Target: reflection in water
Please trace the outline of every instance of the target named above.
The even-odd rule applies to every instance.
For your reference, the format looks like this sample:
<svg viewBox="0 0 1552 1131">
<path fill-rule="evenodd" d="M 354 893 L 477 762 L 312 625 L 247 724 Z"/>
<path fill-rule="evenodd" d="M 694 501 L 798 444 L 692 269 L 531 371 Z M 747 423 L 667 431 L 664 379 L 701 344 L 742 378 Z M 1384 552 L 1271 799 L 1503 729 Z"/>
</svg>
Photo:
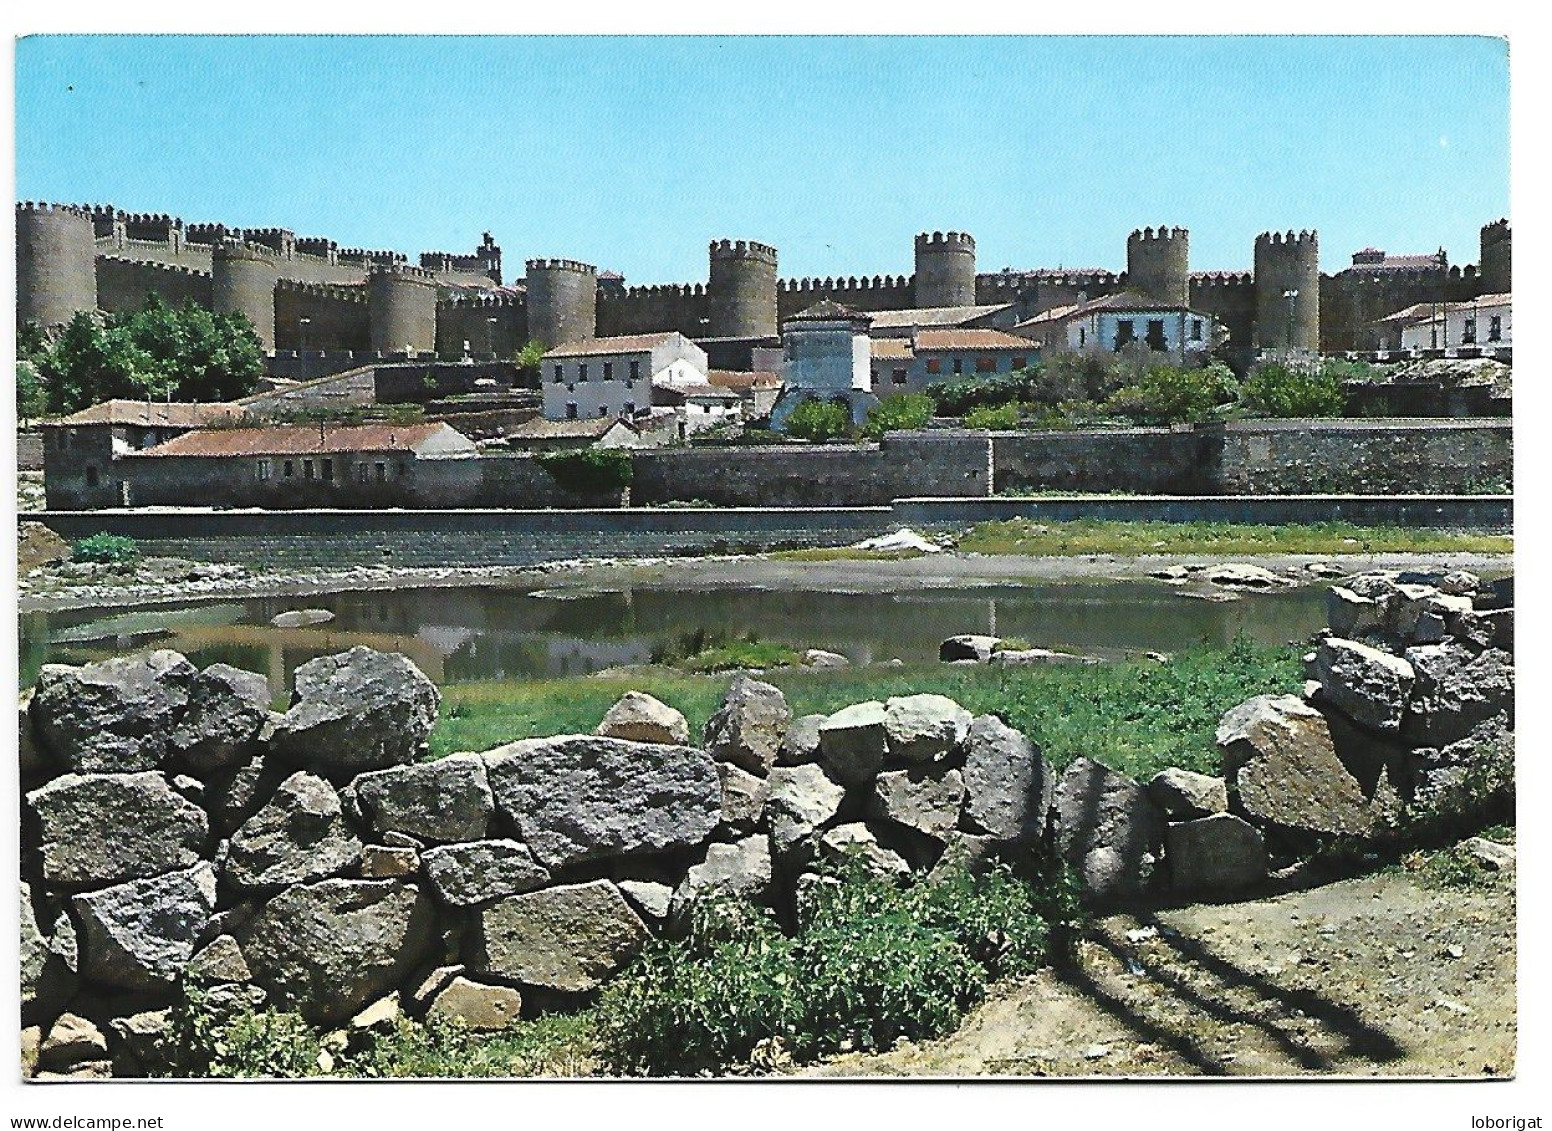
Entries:
<svg viewBox="0 0 1552 1131">
<path fill-rule="evenodd" d="M 21 684 L 30 685 L 44 662 L 79 663 L 156 648 L 176 648 L 202 666 L 218 661 L 265 673 L 278 693 L 288 688 L 291 670 L 310 659 L 359 645 L 406 653 L 438 683 L 581 675 L 617 665 L 648 662 L 653 645 L 702 629 L 836 651 L 861 664 L 897 657 L 908 663 L 932 662 L 943 637 L 970 632 L 1022 638 L 1035 646 L 1105 654 L 1174 649 L 1195 643 L 1228 644 L 1240 631 L 1266 644 L 1306 639 L 1324 620 L 1324 587 L 1253 596 L 1227 604 L 1185 600 L 1157 583 L 1137 581 L 922 590 L 895 594 L 847 594 L 807 591 L 641 589 L 608 593 L 546 596 L 500 587 L 442 588 L 214 602 L 106 615 L 89 610 L 25 614 L 21 619 Z M 324 625 L 279 630 L 268 623 L 279 612 L 312 607 L 332 610 L 336 618 Z"/>
</svg>

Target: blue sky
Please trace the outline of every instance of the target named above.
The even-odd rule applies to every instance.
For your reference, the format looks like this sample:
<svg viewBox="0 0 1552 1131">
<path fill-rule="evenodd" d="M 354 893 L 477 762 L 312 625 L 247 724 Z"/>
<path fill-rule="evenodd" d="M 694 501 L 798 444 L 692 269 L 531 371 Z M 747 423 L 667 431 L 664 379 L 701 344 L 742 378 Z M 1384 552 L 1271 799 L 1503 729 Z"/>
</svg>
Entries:
<svg viewBox="0 0 1552 1131">
<path fill-rule="evenodd" d="M 510 278 L 528 256 L 572 256 L 624 272 L 631 282 L 704 279 L 707 240 L 727 236 L 775 243 L 784 275 L 909 274 L 916 230 L 960 228 L 977 236 L 979 267 L 1123 266 L 1127 232 L 1160 222 L 1192 229 L 1192 268 L 1249 268 L 1255 233 L 1271 228 L 1319 228 L 1325 269 L 1338 269 L 1365 244 L 1405 253 L 1447 246 L 1453 262 L 1475 262 L 1478 226 L 1508 212 L 1508 47 L 1492 38 L 314 38 L 32 37 L 17 43 L 17 197 L 92 202 L 248 226 L 280 225 L 354 246 L 465 251 L 489 228 L 505 250 Z"/>
</svg>

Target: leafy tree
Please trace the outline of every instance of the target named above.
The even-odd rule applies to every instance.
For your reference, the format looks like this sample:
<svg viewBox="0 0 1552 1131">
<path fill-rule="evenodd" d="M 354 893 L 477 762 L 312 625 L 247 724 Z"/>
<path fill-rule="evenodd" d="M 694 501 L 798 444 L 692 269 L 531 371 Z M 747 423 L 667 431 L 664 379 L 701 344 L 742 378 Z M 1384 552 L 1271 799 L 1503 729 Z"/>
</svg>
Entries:
<svg viewBox="0 0 1552 1131">
<path fill-rule="evenodd" d="M 629 451 L 612 448 L 587 448 L 542 454 L 536 457 L 541 466 L 560 484 L 567 489 L 583 493 L 624 490 L 633 480 L 633 465 Z"/>
<path fill-rule="evenodd" d="M 1240 405 L 1246 409 L 1261 415 L 1278 418 L 1332 417 L 1341 415 L 1346 401 L 1338 376 L 1326 367 L 1316 368 L 1271 361 L 1256 366 L 1249 375 L 1240 392 Z"/>
<path fill-rule="evenodd" d="M 816 442 L 823 442 L 850 433 L 851 421 L 849 410 L 843 405 L 835 402 L 809 398 L 798 404 L 787 419 L 786 430 L 791 436 Z"/>
<path fill-rule="evenodd" d="M 907 393 L 885 397 L 870 409 L 861 432 L 872 438 L 877 438 L 890 431 L 922 429 L 926 426 L 934 411 L 934 402 L 931 397 L 920 393 Z"/>
<path fill-rule="evenodd" d="M 965 427 L 975 429 L 1002 430 L 1012 429 L 1018 424 L 1021 414 L 1021 406 L 1017 401 L 997 406 L 980 406 L 965 414 L 963 422 Z"/>
<path fill-rule="evenodd" d="M 35 363 L 28 360 L 18 360 L 16 369 L 17 410 L 19 417 L 25 420 L 44 415 L 48 412 L 47 391 Z"/>
<path fill-rule="evenodd" d="M 515 361 L 519 369 L 526 374 L 538 375 L 540 371 L 540 364 L 546 350 L 542 343 L 535 341 L 528 341 L 515 356 Z"/>
<path fill-rule="evenodd" d="M 1140 423 L 1161 425 L 1204 421 L 1213 417 L 1220 406 L 1234 397 L 1237 391 L 1237 383 L 1228 367 L 1216 362 L 1202 368 L 1180 368 L 1165 364 L 1156 364 L 1145 370 L 1136 382 L 1120 389 L 1105 402 L 1109 411 Z"/>
</svg>

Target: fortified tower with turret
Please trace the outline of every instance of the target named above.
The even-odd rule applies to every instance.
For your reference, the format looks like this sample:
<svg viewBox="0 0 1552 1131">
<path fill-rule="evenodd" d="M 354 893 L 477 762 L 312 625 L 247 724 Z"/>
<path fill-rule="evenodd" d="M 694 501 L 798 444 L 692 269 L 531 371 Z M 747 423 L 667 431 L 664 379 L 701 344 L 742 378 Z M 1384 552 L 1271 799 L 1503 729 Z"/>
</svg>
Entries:
<svg viewBox="0 0 1552 1131">
<path fill-rule="evenodd" d="M 90 212 L 64 205 L 21 203 L 16 206 L 17 306 L 18 325 L 30 322 L 46 328 L 66 323 L 77 313 L 97 310 L 97 289 L 95 263 L 94 221 Z"/>
<path fill-rule="evenodd" d="M 1130 235 L 1127 244 L 1127 289 L 1172 306 L 1189 306 L 1190 273 L 1189 268 L 1189 232 L 1184 227 L 1135 229 Z"/>
<path fill-rule="evenodd" d="M 969 233 L 952 232 L 919 233 L 915 238 L 915 306 L 923 308 L 972 306 L 976 304 L 976 247 L 974 238 Z"/>
<path fill-rule="evenodd" d="M 436 349 L 437 287 L 430 275 L 419 268 L 397 265 L 373 267 L 368 276 L 368 301 L 371 345 L 374 350 L 385 352 L 432 352 Z"/>
<path fill-rule="evenodd" d="M 275 350 L 275 292 L 278 276 L 278 265 L 273 254 L 264 248 L 231 240 L 223 240 L 212 248 L 212 307 L 216 313 L 241 313 L 252 323 L 266 353 Z"/>
<path fill-rule="evenodd" d="M 708 286 L 708 336 L 716 338 L 774 338 L 777 334 L 777 249 L 754 241 L 724 239 L 710 243 Z"/>
<path fill-rule="evenodd" d="M 1320 345 L 1320 283 L 1318 233 L 1313 231 L 1290 232 L 1274 232 L 1258 234 L 1254 247 L 1254 283 L 1256 294 L 1256 313 L 1255 344 L 1258 349 L 1318 352 Z"/>
<path fill-rule="evenodd" d="M 1508 219 L 1500 219 L 1482 227 L 1480 234 L 1480 258 L 1479 273 L 1485 293 L 1497 294 L 1512 292 L 1512 231 Z"/>
<path fill-rule="evenodd" d="M 566 343 L 595 337 L 597 322 L 597 266 L 566 259 L 529 259 L 526 264 L 528 338 L 550 349 Z"/>
</svg>

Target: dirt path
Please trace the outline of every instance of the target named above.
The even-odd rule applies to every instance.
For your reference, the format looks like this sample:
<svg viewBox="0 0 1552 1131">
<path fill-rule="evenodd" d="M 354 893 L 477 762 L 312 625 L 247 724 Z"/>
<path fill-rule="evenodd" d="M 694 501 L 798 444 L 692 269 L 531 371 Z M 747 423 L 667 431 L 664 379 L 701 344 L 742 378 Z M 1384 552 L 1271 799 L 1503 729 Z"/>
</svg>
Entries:
<svg viewBox="0 0 1552 1131">
<path fill-rule="evenodd" d="M 916 1075 L 1141 1076 L 1186 1074 L 1505 1077 L 1513 1075 L 1515 1051 L 1515 900 L 1512 878 L 1495 878 L 1487 888 L 1431 889 L 1407 874 L 1389 872 L 1254 902 L 1163 910 L 1151 916 L 1116 915 L 1098 922 L 1080 944 L 1076 968 L 1042 974 L 1001 988 L 951 1036 L 920 1046 L 902 1046 L 884 1055 L 844 1057 L 810 1070 L 810 1075 Z"/>
</svg>

